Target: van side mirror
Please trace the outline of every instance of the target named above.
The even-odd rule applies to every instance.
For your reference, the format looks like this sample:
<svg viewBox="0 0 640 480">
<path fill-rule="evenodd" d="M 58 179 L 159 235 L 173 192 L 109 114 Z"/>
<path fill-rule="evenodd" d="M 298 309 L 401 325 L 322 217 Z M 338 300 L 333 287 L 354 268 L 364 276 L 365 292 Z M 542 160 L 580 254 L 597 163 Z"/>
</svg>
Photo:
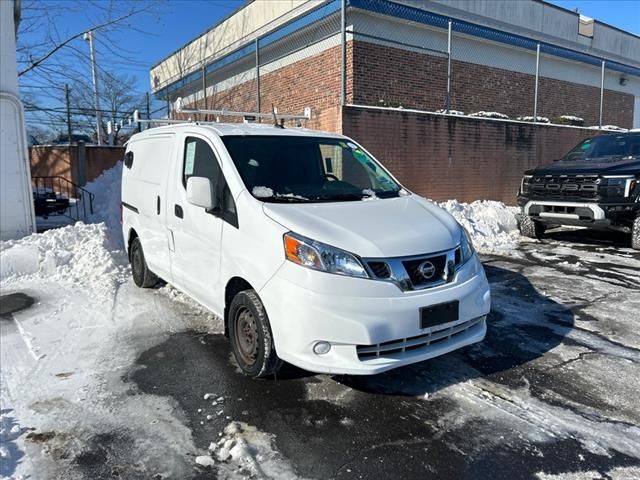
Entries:
<svg viewBox="0 0 640 480">
<path fill-rule="evenodd" d="M 205 208 L 207 212 L 217 209 L 219 205 L 218 196 L 213 184 L 209 178 L 203 177 L 197 177 L 193 176 L 188 178 L 186 187 L 187 199 L 188 202 L 193 205 Z"/>
</svg>

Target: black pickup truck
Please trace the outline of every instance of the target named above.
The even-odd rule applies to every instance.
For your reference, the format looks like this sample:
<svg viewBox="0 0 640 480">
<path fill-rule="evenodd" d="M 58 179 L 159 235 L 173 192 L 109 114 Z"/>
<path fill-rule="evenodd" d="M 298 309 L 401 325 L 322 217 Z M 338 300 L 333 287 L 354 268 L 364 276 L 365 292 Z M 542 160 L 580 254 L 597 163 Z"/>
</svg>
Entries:
<svg viewBox="0 0 640 480">
<path fill-rule="evenodd" d="M 520 230 L 523 235 L 534 238 L 542 238 L 546 229 L 554 226 L 567 225 L 593 228 L 622 230 L 631 234 L 631 244 L 633 249 L 640 249 L 640 132 L 635 131 L 624 133 L 604 134 L 584 140 L 562 158 L 550 164 L 525 172 L 517 198 L 522 214 Z"/>
</svg>

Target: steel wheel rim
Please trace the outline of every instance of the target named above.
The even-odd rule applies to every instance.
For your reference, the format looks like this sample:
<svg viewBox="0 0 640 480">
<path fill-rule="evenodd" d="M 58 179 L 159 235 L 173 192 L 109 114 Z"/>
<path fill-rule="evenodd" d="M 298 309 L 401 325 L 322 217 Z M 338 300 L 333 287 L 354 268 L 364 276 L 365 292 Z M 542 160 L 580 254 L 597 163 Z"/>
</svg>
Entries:
<svg viewBox="0 0 640 480">
<path fill-rule="evenodd" d="M 251 366 L 256 363 L 259 343 L 257 325 L 254 317 L 251 311 L 245 307 L 241 307 L 237 312 L 235 316 L 235 324 L 234 332 L 235 342 L 239 356 L 246 365 Z"/>
</svg>

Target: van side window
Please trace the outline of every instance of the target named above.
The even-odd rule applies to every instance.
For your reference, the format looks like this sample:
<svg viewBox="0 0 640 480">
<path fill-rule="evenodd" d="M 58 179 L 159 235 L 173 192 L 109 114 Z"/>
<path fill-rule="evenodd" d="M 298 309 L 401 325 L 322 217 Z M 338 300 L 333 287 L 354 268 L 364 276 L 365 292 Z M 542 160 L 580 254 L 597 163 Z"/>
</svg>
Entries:
<svg viewBox="0 0 640 480">
<path fill-rule="evenodd" d="M 193 137 L 187 137 L 185 142 L 184 157 L 182 182 L 185 187 L 189 177 L 193 176 L 209 178 L 214 185 L 219 181 L 220 169 L 218 161 L 213 151 L 206 141 Z"/>
</svg>

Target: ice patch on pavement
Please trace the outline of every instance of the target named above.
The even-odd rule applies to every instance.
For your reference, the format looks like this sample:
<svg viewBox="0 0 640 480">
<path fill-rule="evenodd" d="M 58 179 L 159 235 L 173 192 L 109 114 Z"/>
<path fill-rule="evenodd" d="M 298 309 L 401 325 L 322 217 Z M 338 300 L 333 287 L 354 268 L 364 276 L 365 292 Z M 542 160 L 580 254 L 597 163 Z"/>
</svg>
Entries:
<svg viewBox="0 0 640 480">
<path fill-rule="evenodd" d="M 274 447 L 274 436 L 260 431 L 255 426 L 250 426 L 243 422 L 231 422 L 226 426 L 220 439 L 216 442 L 212 442 L 209 447 L 211 462 L 199 456 L 200 461 L 196 460 L 200 464 L 206 463 L 212 465 L 216 463 L 218 467 L 218 478 L 231 479 L 260 478 L 275 478 L 285 480 L 300 479 L 291 465 Z"/>
<path fill-rule="evenodd" d="M 8 409 L 0 412 L 0 478 L 6 478 L 12 475 L 18 462 L 23 455 L 19 449 L 16 442 L 17 438 L 22 434 L 22 430 L 10 414 L 12 410 Z"/>
<path fill-rule="evenodd" d="M 518 207 L 510 207 L 501 202 L 486 200 L 478 200 L 471 203 L 462 203 L 456 200 L 448 200 L 437 205 L 449 212 L 469 233 L 475 248 L 483 253 L 498 250 L 511 249 L 517 246 L 520 238 L 517 225 L 516 215 L 518 211 Z"/>
<path fill-rule="evenodd" d="M 540 472 L 536 474 L 536 478 L 540 480 L 587 480 L 600 479 L 623 480 L 635 480 L 640 478 L 640 467 L 617 467 L 606 472 L 590 470 L 589 471 L 551 474 Z"/>
</svg>

